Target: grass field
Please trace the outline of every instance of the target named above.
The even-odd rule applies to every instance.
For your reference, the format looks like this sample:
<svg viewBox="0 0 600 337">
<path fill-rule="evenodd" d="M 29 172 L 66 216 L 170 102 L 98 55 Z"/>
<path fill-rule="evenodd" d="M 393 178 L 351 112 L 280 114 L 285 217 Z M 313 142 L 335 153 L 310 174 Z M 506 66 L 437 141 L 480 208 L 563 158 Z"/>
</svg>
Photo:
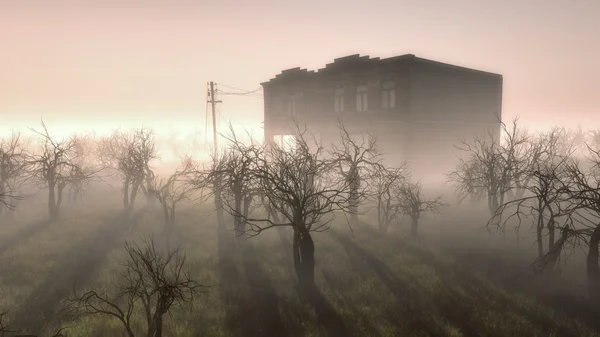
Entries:
<svg viewBox="0 0 600 337">
<path fill-rule="evenodd" d="M 540 280 L 528 279 L 525 287 L 509 282 L 510 267 L 494 261 L 506 261 L 495 243 L 488 243 L 479 236 L 466 240 L 446 226 L 441 232 L 425 222 L 422 238 L 418 240 L 405 237 L 400 230 L 383 236 L 367 223 L 355 224 L 352 233 L 345 223 L 337 223 L 327 232 L 314 234 L 317 265 L 316 280 L 318 291 L 306 297 L 300 296 L 295 284 L 291 250 L 291 231 L 273 229 L 245 242 L 236 242 L 231 231 L 216 224 L 215 217 L 207 207 L 180 209 L 172 243 L 186 250 L 188 268 L 199 283 L 211 286 L 189 307 L 175 308 L 166 321 L 165 336 L 527 336 L 599 336 L 593 314 L 585 310 L 570 310 L 568 306 L 535 292 Z M 58 313 L 62 298 L 71 292 L 74 284 L 81 290 L 89 288 L 112 290 L 118 285 L 125 240 L 138 240 L 145 234 L 162 232 L 160 211 L 137 211 L 128 217 L 121 216 L 117 202 L 106 206 L 91 207 L 67 213 L 61 221 L 50 223 L 43 221 L 44 210 L 4 224 L 0 230 L 0 308 L 11 311 L 6 317 L 14 330 L 43 336 L 61 326 L 68 326 L 67 336 L 124 336 L 119 322 L 106 317 L 90 317 L 75 321 L 64 321 Z M 459 221 L 449 216 L 436 218 L 435 223 Z M 142 316 L 138 313 L 136 320 L 140 329 Z"/>
</svg>

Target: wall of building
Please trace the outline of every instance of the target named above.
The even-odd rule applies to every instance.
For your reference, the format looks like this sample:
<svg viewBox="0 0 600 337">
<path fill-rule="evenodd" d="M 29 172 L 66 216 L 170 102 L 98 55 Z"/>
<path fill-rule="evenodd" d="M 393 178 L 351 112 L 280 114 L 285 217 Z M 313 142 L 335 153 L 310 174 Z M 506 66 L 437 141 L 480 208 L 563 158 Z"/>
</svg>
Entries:
<svg viewBox="0 0 600 337">
<path fill-rule="evenodd" d="M 497 116 L 501 116 L 502 100 L 502 76 L 468 70 L 430 63 L 414 61 L 410 69 L 410 107 L 412 120 L 439 121 L 467 121 L 477 123 L 484 123 L 497 122 Z"/>
<path fill-rule="evenodd" d="M 270 81 L 264 85 L 265 107 L 265 137 L 292 133 L 294 126 L 291 118 L 287 114 L 287 103 L 291 93 L 302 93 L 302 99 L 297 106 L 297 120 L 327 146 L 339 140 L 339 131 L 336 127 L 337 120 L 341 119 L 350 133 L 355 135 L 371 133 L 377 136 L 379 145 L 384 155 L 386 165 L 395 166 L 407 161 L 411 165 L 416 179 L 445 181 L 445 175 L 456 167 L 458 152 L 455 147 L 462 139 L 470 140 L 476 135 L 499 134 L 499 124 L 496 116 L 501 116 L 502 100 L 502 76 L 468 70 L 419 59 L 405 59 L 401 62 L 378 63 L 378 66 L 355 57 L 313 73 L 296 69 L 297 75 L 289 75 Z M 392 79 L 396 84 L 396 108 L 387 110 L 381 109 L 381 83 Z M 361 83 L 369 86 L 369 112 L 356 112 L 356 89 Z M 337 86 L 345 89 L 344 112 L 334 113 L 334 92 Z"/>
</svg>

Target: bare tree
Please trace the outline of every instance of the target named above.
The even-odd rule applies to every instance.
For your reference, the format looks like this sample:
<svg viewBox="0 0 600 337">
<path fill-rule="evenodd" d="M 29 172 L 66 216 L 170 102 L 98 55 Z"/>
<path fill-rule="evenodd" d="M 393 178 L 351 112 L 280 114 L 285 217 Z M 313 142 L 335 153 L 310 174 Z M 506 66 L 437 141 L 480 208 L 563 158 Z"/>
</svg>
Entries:
<svg viewBox="0 0 600 337">
<path fill-rule="evenodd" d="M 143 335 L 151 337 L 163 337 L 164 316 L 170 311 L 173 306 L 192 302 L 195 296 L 201 293 L 204 287 L 190 277 L 188 272 L 184 271 L 185 255 L 179 248 L 163 253 L 156 247 L 153 238 L 144 238 L 142 247 L 135 243 L 126 243 L 127 258 L 120 288 L 114 296 L 92 290 L 80 294 L 74 289 L 72 296 L 65 299 L 65 312 L 77 318 L 85 316 L 104 315 L 118 320 L 129 337 L 136 336 L 132 322 L 132 316 L 136 310 L 141 310 L 146 320 L 146 330 Z"/>
<path fill-rule="evenodd" d="M 497 209 L 496 216 L 500 217 L 501 213 L 510 213 L 504 221 L 493 223 L 503 232 L 507 221 L 515 217 L 519 220 L 516 227 L 517 235 L 521 226 L 522 218 L 533 216 L 538 248 L 538 257 L 542 258 L 546 253 L 543 240 L 544 232 L 548 232 L 548 252 L 555 251 L 556 235 L 557 229 L 564 227 L 559 225 L 559 221 L 571 221 L 571 217 L 577 209 L 573 207 L 572 197 L 567 193 L 571 188 L 570 169 L 571 165 L 576 165 L 571 161 L 572 147 L 564 142 L 564 129 L 554 128 L 548 132 L 539 135 L 533 144 L 537 158 L 521 173 L 527 177 L 527 193 L 517 199 L 510 200 L 502 205 Z"/>
<path fill-rule="evenodd" d="M 535 158 L 536 154 L 530 151 L 528 135 L 519 129 L 517 125 L 517 119 L 515 119 L 510 128 L 501 122 L 502 134 L 500 141 L 490 134 L 485 137 L 475 137 L 472 143 L 464 141 L 457 148 L 466 155 L 459 157 L 459 163 L 457 169 L 450 173 L 448 177 L 450 182 L 454 184 L 461 200 L 468 196 L 480 195 L 483 190 L 486 198 L 490 215 L 494 216 L 499 206 L 503 204 L 507 193 L 514 189 L 516 197 L 520 197 L 525 192 L 529 179 L 524 173 L 531 163 L 530 158 Z"/>
<path fill-rule="evenodd" d="M 154 133 L 150 130 L 142 128 L 133 131 L 130 135 L 117 130 L 113 133 L 110 138 L 105 138 L 100 145 L 102 155 L 99 157 L 106 167 L 114 170 L 119 173 L 123 184 L 122 195 L 123 204 L 126 211 L 132 211 L 138 193 L 141 188 L 154 189 L 147 185 L 154 180 L 153 172 L 150 167 L 151 162 L 157 157 L 154 138 Z"/>
<path fill-rule="evenodd" d="M 86 177 L 90 177 L 94 176 L 101 171 L 102 167 L 96 164 L 95 155 L 96 151 L 95 150 L 96 142 L 92 135 L 87 134 L 85 135 L 76 135 L 71 138 L 73 145 L 73 149 L 75 154 L 73 162 L 84 171 Z M 68 200 L 70 204 L 75 204 L 81 201 L 84 194 L 84 190 L 92 179 L 73 179 L 69 185 L 68 196 Z"/>
<path fill-rule="evenodd" d="M 372 135 L 365 136 L 363 133 L 356 139 L 349 134 L 342 122 L 338 122 L 338 127 L 340 134 L 339 144 L 334 144 L 330 150 L 330 154 L 338 167 L 341 174 L 347 179 L 350 189 L 350 195 L 348 201 L 352 220 L 357 220 L 358 216 L 358 208 L 364 191 L 360 191 L 367 188 L 363 182 L 370 172 L 372 172 L 376 167 L 381 166 L 381 153 L 377 145 L 377 139 Z"/>
<path fill-rule="evenodd" d="M 178 203 L 188 198 L 193 190 L 193 186 L 187 183 L 187 176 L 192 168 L 192 164 L 187 158 L 182 161 L 182 167 L 166 178 L 154 178 L 158 181 L 152 184 L 156 186 L 156 195 L 158 200 L 163 208 L 165 224 L 165 229 L 170 229 L 175 223 L 176 207 Z"/>
<path fill-rule="evenodd" d="M 29 174 L 27 164 L 26 143 L 20 133 L 13 133 L 10 138 L 0 140 L 0 202 L 7 206 L 7 199 L 11 196 L 17 196 L 23 183 L 27 180 Z M 0 216 L 4 213 L 6 207 L 0 207 Z M 10 203 L 12 209 L 17 206 L 13 203 Z"/>
<path fill-rule="evenodd" d="M 295 136 L 295 148 L 287 150 L 286 146 L 270 143 L 263 155 L 255 159 L 257 164 L 248 174 L 261 185 L 261 191 L 268 206 L 282 215 L 281 222 L 276 222 L 268 215 L 261 217 L 245 216 L 236 212 L 233 206 L 229 208 L 230 212 L 238 214 L 248 226 L 244 234 L 248 237 L 255 236 L 270 228 L 289 227 L 293 228 L 293 252 L 295 270 L 300 286 L 311 286 L 314 282 L 314 243 L 310 232 L 327 230 L 334 219 L 336 211 L 349 212 L 348 197 L 353 182 L 340 175 L 336 168 L 336 163 L 325 158 L 325 152 L 322 146 L 315 141 L 312 149 L 307 140 L 306 132 L 299 129 Z"/>
<path fill-rule="evenodd" d="M 399 191 L 408 178 L 407 167 L 404 165 L 396 168 L 377 167 L 371 178 L 371 198 L 375 203 L 375 208 L 377 213 L 378 225 L 379 230 L 384 233 L 388 231 L 390 224 L 394 221 L 398 221 L 402 214 L 400 206 Z"/>
<path fill-rule="evenodd" d="M 57 141 L 51 137 L 43 121 L 42 122 L 42 132 L 31 129 L 40 136 L 39 143 L 40 147 L 38 153 L 33 153 L 28 163 L 32 168 L 32 173 L 37 179 L 41 186 L 48 189 L 48 203 L 50 220 L 57 220 L 60 216 L 60 208 L 63 198 L 63 191 L 67 186 L 90 178 L 90 172 L 86 172 L 83 167 L 79 166 L 77 160 L 76 142 L 74 138 L 70 138 Z"/>
<path fill-rule="evenodd" d="M 404 214 L 409 216 L 411 220 L 411 227 L 410 232 L 413 237 L 417 237 L 418 231 L 419 221 L 424 214 L 428 212 L 438 213 L 441 207 L 445 206 L 441 199 L 441 195 L 432 199 L 427 199 L 423 196 L 422 189 L 422 185 L 418 182 L 407 182 L 402 185 L 399 190 L 399 201 L 398 203 L 400 211 Z"/>
<path fill-rule="evenodd" d="M 223 154 L 220 164 L 210 173 L 215 179 L 219 178 L 223 188 L 224 196 L 223 202 L 228 203 L 225 209 L 233 209 L 232 215 L 234 219 L 234 230 L 240 233 L 246 233 L 245 223 L 242 218 L 248 218 L 252 201 L 258 190 L 258 186 L 250 173 L 254 169 L 258 162 L 258 158 L 262 158 L 263 147 L 251 140 L 249 144 L 245 144 L 237 138 L 230 125 L 231 136 L 226 138 L 229 142 L 229 146 Z"/>
<path fill-rule="evenodd" d="M 199 199 L 201 203 L 212 197 L 214 202 L 215 210 L 217 217 L 217 222 L 220 226 L 225 224 L 223 194 L 224 194 L 223 181 L 223 175 L 222 173 L 225 169 L 227 161 L 226 151 L 211 155 L 211 162 L 207 165 L 199 165 L 197 162 L 192 164 L 187 177 L 187 184 L 192 187 L 193 192 L 199 192 Z"/>
</svg>

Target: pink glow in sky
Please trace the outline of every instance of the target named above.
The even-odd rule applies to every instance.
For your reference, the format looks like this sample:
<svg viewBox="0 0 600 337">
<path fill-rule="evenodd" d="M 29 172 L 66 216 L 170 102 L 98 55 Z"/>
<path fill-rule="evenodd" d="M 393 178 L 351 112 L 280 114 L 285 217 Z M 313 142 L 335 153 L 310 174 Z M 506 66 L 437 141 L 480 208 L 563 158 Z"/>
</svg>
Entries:
<svg viewBox="0 0 600 337">
<path fill-rule="evenodd" d="M 600 128 L 600 1 L 509 0 L 369 1 L 190 1 L 60 1 L 1 0 L 0 8 L 0 128 L 37 124 L 42 116 L 49 123 L 65 128 L 104 129 L 125 125 L 140 124 L 204 129 L 206 81 L 212 81 L 251 90 L 283 69 L 298 66 L 316 69 L 338 57 L 355 53 L 384 57 L 407 53 L 423 57 L 504 74 L 504 115 L 506 119 L 518 115 L 527 126 L 569 125 Z M 222 97 L 221 120 L 258 130 L 262 119 L 262 100 L 248 97 Z"/>
</svg>

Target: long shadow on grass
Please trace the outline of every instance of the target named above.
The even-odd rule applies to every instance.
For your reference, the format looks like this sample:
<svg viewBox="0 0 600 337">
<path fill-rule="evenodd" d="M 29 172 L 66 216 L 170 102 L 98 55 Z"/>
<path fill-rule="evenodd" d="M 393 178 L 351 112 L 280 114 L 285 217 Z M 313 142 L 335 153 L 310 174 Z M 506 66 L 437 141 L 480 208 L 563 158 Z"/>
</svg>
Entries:
<svg viewBox="0 0 600 337">
<path fill-rule="evenodd" d="M 0 254 L 2 254 L 21 242 L 32 236 L 37 232 L 42 229 L 48 226 L 52 222 L 44 218 L 43 220 L 36 221 L 28 225 L 24 226 L 25 228 L 17 233 L 5 239 L 0 242 Z"/>
<path fill-rule="evenodd" d="M 55 265 L 46 281 L 35 288 L 26 299 L 15 314 L 14 326 L 17 330 L 39 335 L 47 324 L 55 320 L 56 308 L 60 301 L 72 291 L 73 285 L 80 286 L 91 281 L 100 267 L 102 266 L 108 252 L 117 246 L 118 239 L 130 228 L 131 224 L 136 222 L 141 213 L 130 214 L 121 213 L 112 220 L 110 224 L 99 230 L 96 236 L 90 239 L 71 247 L 66 254 L 68 258 Z"/>
<path fill-rule="evenodd" d="M 219 225 L 218 232 L 219 266 L 220 282 L 219 286 L 221 297 L 227 309 L 226 324 L 234 336 L 283 336 L 287 335 L 278 307 L 278 299 L 273 287 L 263 271 L 251 242 L 246 242 L 234 237 L 232 232 L 227 230 L 224 225 Z M 241 260 L 245 278 L 241 276 L 235 263 Z"/>
<path fill-rule="evenodd" d="M 478 278 L 459 264 L 441 261 L 434 252 L 428 251 L 424 247 L 419 247 L 407 241 L 403 241 L 402 244 L 394 243 L 396 247 L 417 258 L 424 263 L 433 267 L 444 281 L 444 284 L 451 284 L 460 286 L 476 299 L 479 306 L 486 306 L 498 312 L 517 314 L 544 330 L 544 334 L 548 335 L 554 332 L 561 336 L 576 336 L 567 328 L 560 325 L 550 317 L 537 310 L 533 310 L 520 304 L 507 294 L 494 288 L 491 281 Z M 440 313 L 465 332 L 476 335 L 474 328 L 468 321 L 476 312 L 489 308 L 477 307 L 473 301 L 465 298 L 454 290 L 448 287 L 442 296 L 434 298 Z M 398 240 L 395 238 L 385 237 L 366 223 L 363 228 L 372 235 L 379 236 L 384 240 Z M 351 243 L 356 245 L 347 239 Z"/>
<path fill-rule="evenodd" d="M 465 266 L 464 269 L 476 270 L 481 272 L 496 283 L 510 290 L 520 293 L 530 294 L 534 296 L 542 303 L 551 307 L 560 309 L 560 313 L 574 319 L 579 319 L 590 327 L 597 331 L 600 331 L 600 320 L 597 319 L 600 315 L 600 307 L 591 301 L 574 296 L 564 289 L 557 289 L 550 292 L 544 290 L 545 285 L 539 283 L 544 281 L 542 274 L 537 276 L 530 272 L 527 278 L 509 278 L 501 275 L 502 271 L 509 275 L 510 270 L 506 263 L 498 260 L 499 258 L 495 256 L 488 256 L 487 252 L 482 251 L 472 252 L 468 257 L 459 253 L 455 254 L 450 253 L 456 259 L 458 264 Z M 519 314 L 547 328 L 546 333 L 551 333 L 550 329 L 559 330 L 559 335 L 569 336 L 569 331 L 563 331 L 564 328 L 557 326 L 555 321 L 537 314 L 521 307 L 517 309 Z M 464 274 L 468 273 L 466 270 L 463 274 L 463 282 L 474 284 L 477 286 L 477 282 L 472 279 L 465 279 Z M 496 300 L 507 302 L 511 299 L 503 298 L 499 298 L 495 294 Z M 552 283 L 550 278 L 548 284 Z M 552 277 L 550 274 L 546 277 Z"/>
<path fill-rule="evenodd" d="M 321 292 L 315 285 L 310 286 L 298 287 L 298 292 L 308 301 L 315 311 L 317 318 L 317 323 L 325 329 L 327 337 L 350 337 L 354 335 L 347 327 L 341 317 Z"/>
<path fill-rule="evenodd" d="M 398 305 L 386 312 L 386 319 L 391 323 L 399 327 L 405 331 L 418 331 L 426 333 L 432 336 L 444 335 L 444 332 L 430 320 L 426 319 L 430 314 L 434 314 L 434 308 L 428 308 L 414 288 L 410 283 L 399 278 L 382 262 L 374 255 L 364 250 L 345 236 L 331 230 L 331 235 L 340 242 L 345 249 L 349 256 L 351 261 L 356 262 L 356 257 L 364 260 L 367 264 L 375 273 L 381 281 L 398 301 Z M 480 336 L 469 327 L 461 323 L 467 321 L 467 316 L 465 319 L 458 322 L 451 320 L 453 324 L 460 327 L 464 336 Z M 415 280 L 412 282 L 419 282 Z"/>
<path fill-rule="evenodd" d="M 380 336 L 372 322 L 362 313 L 355 307 L 347 308 L 352 311 L 355 317 L 361 318 L 357 321 L 353 322 L 355 326 L 359 326 L 356 328 L 364 331 L 368 336 L 372 337 L 376 337 Z M 338 287 L 338 283 L 336 280 L 336 276 L 327 271 L 328 270 L 323 269 L 322 271 L 324 279 L 332 290 L 334 295 L 340 302 L 344 303 L 348 303 L 351 301 L 342 293 L 337 292 L 334 290 Z"/>
</svg>

